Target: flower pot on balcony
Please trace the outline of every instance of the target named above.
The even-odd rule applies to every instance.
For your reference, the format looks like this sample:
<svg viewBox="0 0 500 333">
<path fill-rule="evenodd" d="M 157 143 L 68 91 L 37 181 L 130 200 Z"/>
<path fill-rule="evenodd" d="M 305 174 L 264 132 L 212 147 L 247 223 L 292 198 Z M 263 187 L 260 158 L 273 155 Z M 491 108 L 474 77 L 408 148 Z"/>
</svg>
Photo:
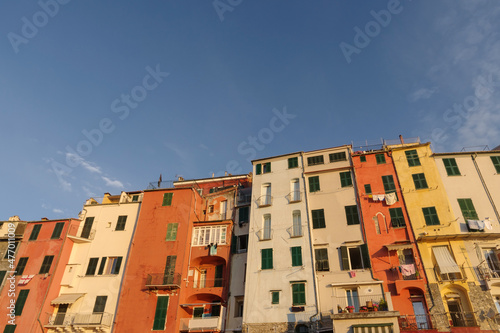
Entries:
<svg viewBox="0 0 500 333">
<path fill-rule="evenodd" d="M 349 313 L 353 313 L 354 309 L 348 309 Z"/>
<path fill-rule="evenodd" d="M 367 301 L 366 304 L 366 306 L 370 308 L 371 307 L 373 307 L 373 302 L 371 301 Z"/>
</svg>

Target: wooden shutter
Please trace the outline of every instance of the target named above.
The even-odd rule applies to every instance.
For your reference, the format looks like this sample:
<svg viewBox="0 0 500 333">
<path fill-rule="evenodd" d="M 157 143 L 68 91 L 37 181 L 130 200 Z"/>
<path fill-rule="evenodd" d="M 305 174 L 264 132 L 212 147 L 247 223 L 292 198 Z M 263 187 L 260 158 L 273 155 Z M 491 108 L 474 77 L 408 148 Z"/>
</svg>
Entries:
<svg viewBox="0 0 500 333">
<path fill-rule="evenodd" d="M 153 330 L 164 330 L 165 326 L 167 312 L 169 297 L 167 296 L 158 296 L 154 319 Z"/>
<path fill-rule="evenodd" d="M 341 252 L 342 268 L 342 270 L 350 270 L 350 265 L 348 253 L 348 250 L 346 246 L 341 246 L 340 248 Z"/>
<path fill-rule="evenodd" d="M 370 268 L 371 266 L 370 255 L 368 250 L 368 246 L 367 244 L 363 244 L 360 246 L 361 250 L 362 256 L 364 268 Z"/>
<path fill-rule="evenodd" d="M 30 290 L 21 290 L 15 304 L 15 309 L 14 311 L 16 316 L 20 316 L 21 315 L 28 296 Z"/>
</svg>

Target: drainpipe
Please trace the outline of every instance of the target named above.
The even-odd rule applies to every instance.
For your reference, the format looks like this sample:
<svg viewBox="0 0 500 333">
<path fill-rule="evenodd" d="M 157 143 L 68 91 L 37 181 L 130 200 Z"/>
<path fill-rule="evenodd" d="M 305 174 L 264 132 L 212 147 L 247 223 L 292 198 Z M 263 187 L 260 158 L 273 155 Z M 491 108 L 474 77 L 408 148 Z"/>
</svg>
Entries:
<svg viewBox="0 0 500 333">
<path fill-rule="evenodd" d="M 478 166 L 476 161 L 477 155 L 477 153 L 473 154 L 471 157 L 477 172 L 485 191 L 494 211 L 498 221 L 500 222 L 500 215 L 496 206 L 493 200 L 486 183 Z"/>
<path fill-rule="evenodd" d="M 42 323 L 40 319 L 41 313 L 43 309 L 43 304 L 44 306 L 49 291 L 53 280 L 55 275 L 55 272 L 57 268 L 60 261 L 61 255 L 71 226 L 73 219 L 69 219 L 69 222 L 65 237 L 64 238 L 61 246 L 57 260 L 54 266 L 54 270 L 53 273 L 50 278 L 49 283 L 42 302 L 42 305 L 38 314 L 37 319 L 38 322 L 40 326 L 42 332 L 44 332 L 43 324 Z"/>
<path fill-rule="evenodd" d="M 319 294 L 318 285 L 316 281 L 316 275 L 314 261 L 314 252 L 312 234 L 312 228 L 309 217 L 308 198 L 308 193 L 306 185 L 306 178 L 304 174 L 304 154 L 302 151 L 300 154 L 302 166 L 302 178 L 304 186 L 304 192 L 305 202 L 307 217 L 307 223 L 309 231 L 309 243 L 311 256 L 313 281 L 315 293 L 314 293 L 316 308 L 316 313 L 309 317 L 309 321 L 312 322 L 312 318 L 319 314 Z"/>
</svg>

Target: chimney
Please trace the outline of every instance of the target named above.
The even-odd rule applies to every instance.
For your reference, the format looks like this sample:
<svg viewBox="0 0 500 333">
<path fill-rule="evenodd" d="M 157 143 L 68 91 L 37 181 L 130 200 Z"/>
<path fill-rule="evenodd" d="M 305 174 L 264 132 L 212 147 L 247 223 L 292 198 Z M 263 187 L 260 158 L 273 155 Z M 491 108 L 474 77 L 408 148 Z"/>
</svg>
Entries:
<svg viewBox="0 0 500 333">
<path fill-rule="evenodd" d="M 182 177 L 178 177 L 178 181 L 184 181 L 184 178 Z"/>
<path fill-rule="evenodd" d="M 42 216 L 41 221 L 47 221 L 50 220 L 46 217 L 43 217 Z"/>
<path fill-rule="evenodd" d="M 227 170 L 226 172 L 225 170 L 225 176 L 229 175 L 228 174 Z"/>
<path fill-rule="evenodd" d="M 404 144 L 404 140 L 402 135 L 399 135 L 399 137 L 401 144 Z"/>
<path fill-rule="evenodd" d="M 20 220 L 19 216 L 15 215 L 13 217 L 12 215 L 9 219 L 10 222 L 20 221 Z"/>
</svg>

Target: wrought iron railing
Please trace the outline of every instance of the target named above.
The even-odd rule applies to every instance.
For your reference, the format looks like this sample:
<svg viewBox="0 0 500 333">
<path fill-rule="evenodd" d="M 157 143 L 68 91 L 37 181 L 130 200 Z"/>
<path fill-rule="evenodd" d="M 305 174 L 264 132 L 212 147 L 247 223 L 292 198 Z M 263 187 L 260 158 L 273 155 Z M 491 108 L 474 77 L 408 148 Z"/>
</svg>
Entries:
<svg viewBox="0 0 500 333">
<path fill-rule="evenodd" d="M 456 327 L 472 327 L 477 326 L 474 312 L 449 312 L 448 314 L 450 318 L 450 324 L 451 324 Z"/>
<path fill-rule="evenodd" d="M 261 207 L 265 207 L 270 206 L 272 205 L 273 197 L 270 195 L 262 195 L 262 196 L 258 198 L 257 203 L 258 206 Z"/>
<path fill-rule="evenodd" d="M 398 322 L 401 331 L 409 330 L 413 331 L 414 330 L 420 330 L 431 329 L 432 325 L 431 314 L 422 314 L 418 315 L 399 315 Z"/>
<path fill-rule="evenodd" d="M 297 225 L 293 225 L 293 226 L 286 229 L 287 232 L 289 233 L 290 237 L 299 237 L 303 236 L 303 230 L 302 225 L 298 224 Z"/>
<path fill-rule="evenodd" d="M 286 197 L 289 203 L 300 202 L 302 199 L 302 193 L 299 191 L 293 191 L 288 194 L 287 195 Z"/>
<path fill-rule="evenodd" d="M 68 235 L 80 238 L 82 239 L 93 240 L 95 236 L 96 230 L 88 227 L 76 225 L 71 225 L 69 231 Z"/>
<path fill-rule="evenodd" d="M 463 280 L 467 278 L 464 267 L 463 266 L 458 266 L 460 271 L 461 272 L 447 273 L 442 273 L 438 265 L 437 264 L 434 268 L 435 275 L 437 280 L 441 282 L 442 281 L 446 281 Z"/>
<path fill-rule="evenodd" d="M 223 287 L 225 282 L 226 281 L 222 278 L 217 278 L 213 279 L 205 280 L 200 279 L 199 281 L 194 281 L 193 288 L 197 289 L 210 288 L 216 288 Z"/>
<path fill-rule="evenodd" d="M 148 274 L 146 281 L 145 286 L 149 288 L 157 288 L 162 287 L 169 288 L 167 287 L 174 288 L 180 288 L 181 282 L 181 273 L 170 274 L 158 273 L 156 274 Z"/>
<path fill-rule="evenodd" d="M 45 326 L 90 326 L 94 327 L 96 326 L 111 327 L 113 319 L 113 315 L 109 313 L 102 312 L 98 313 L 80 313 L 52 314 L 48 314 L 48 318 L 47 322 Z"/>
<path fill-rule="evenodd" d="M 270 240 L 272 239 L 273 234 L 273 230 L 270 228 L 263 228 L 257 232 L 257 236 L 259 240 L 259 241 Z"/>
<path fill-rule="evenodd" d="M 378 311 L 382 311 L 387 310 L 384 304 L 379 304 L 381 300 L 385 300 L 384 295 L 364 295 L 360 296 L 348 295 L 349 296 L 337 297 L 334 298 L 334 307 L 341 311 L 345 312 L 346 308 L 349 312 L 360 312 L 365 310 L 368 311 L 375 311 L 375 306 Z"/>
<path fill-rule="evenodd" d="M 482 264 L 477 266 L 477 270 L 479 273 L 482 280 L 489 280 L 493 278 L 500 278 L 500 270 L 496 270 L 492 269 L 487 265 L 486 264 Z"/>
</svg>

